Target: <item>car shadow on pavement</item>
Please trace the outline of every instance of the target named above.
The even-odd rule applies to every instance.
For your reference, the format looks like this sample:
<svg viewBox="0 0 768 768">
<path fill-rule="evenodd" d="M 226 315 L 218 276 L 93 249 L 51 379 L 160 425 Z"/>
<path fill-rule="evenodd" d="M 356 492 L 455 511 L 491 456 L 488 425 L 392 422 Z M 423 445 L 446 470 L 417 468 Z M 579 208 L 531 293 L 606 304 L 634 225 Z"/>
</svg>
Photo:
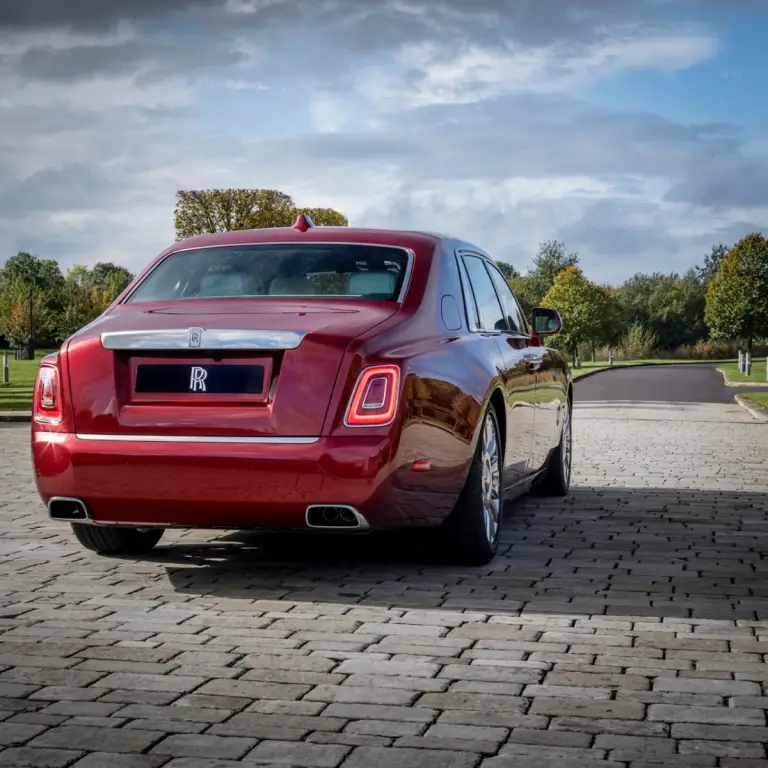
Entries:
<svg viewBox="0 0 768 768">
<path fill-rule="evenodd" d="M 168 577 L 176 593 L 244 600 L 269 599 L 291 602 L 318 602 L 516 614 L 520 612 L 722 620 L 768 620 L 768 493 L 724 492 L 678 489 L 578 487 L 566 499 L 525 498 L 507 509 L 500 555 L 489 566 L 469 567 L 442 564 L 428 537 L 397 535 L 338 536 L 270 535 L 240 532 L 206 540 L 197 532 L 182 536 L 179 543 L 159 548 L 150 559 L 165 564 Z"/>
</svg>

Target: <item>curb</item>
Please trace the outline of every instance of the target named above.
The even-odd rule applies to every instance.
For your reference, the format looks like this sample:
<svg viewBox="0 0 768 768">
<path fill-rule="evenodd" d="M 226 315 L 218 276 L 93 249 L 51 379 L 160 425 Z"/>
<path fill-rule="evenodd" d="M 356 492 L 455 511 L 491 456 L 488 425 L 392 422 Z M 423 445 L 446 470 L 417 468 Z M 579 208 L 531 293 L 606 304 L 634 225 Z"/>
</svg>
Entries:
<svg viewBox="0 0 768 768">
<path fill-rule="evenodd" d="M 734 382 L 728 379 L 726 372 L 719 368 L 714 369 L 723 376 L 725 386 L 736 388 L 749 388 L 753 387 L 764 388 L 768 388 L 768 379 L 764 382 Z"/>
<path fill-rule="evenodd" d="M 31 422 L 31 412 L 18 412 L 10 411 L 4 412 L 0 411 L 0 423 L 27 423 Z"/>
<path fill-rule="evenodd" d="M 768 412 L 755 406 L 740 395 L 735 395 L 734 399 L 738 405 L 739 405 L 753 416 L 758 422 L 768 423 Z"/>
</svg>

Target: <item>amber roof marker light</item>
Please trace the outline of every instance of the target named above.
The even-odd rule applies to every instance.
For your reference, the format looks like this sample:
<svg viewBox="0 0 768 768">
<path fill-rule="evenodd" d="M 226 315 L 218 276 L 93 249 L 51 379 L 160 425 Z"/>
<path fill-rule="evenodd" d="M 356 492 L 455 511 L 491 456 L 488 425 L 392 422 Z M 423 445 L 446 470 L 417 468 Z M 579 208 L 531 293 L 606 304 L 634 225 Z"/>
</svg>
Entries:
<svg viewBox="0 0 768 768">
<path fill-rule="evenodd" d="M 311 217 L 305 214 L 300 214 L 292 227 L 302 232 L 308 231 L 308 229 L 316 227 Z"/>
</svg>

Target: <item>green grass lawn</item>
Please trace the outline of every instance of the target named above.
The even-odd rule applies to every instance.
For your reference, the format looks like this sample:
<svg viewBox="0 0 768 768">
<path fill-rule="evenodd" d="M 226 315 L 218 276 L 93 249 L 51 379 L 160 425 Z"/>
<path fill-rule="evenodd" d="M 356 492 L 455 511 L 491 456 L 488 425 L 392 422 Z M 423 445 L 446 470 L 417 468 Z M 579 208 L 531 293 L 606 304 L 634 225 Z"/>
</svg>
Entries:
<svg viewBox="0 0 768 768">
<path fill-rule="evenodd" d="M 749 401 L 754 405 L 768 413 L 768 393 L 744 393 L 739 396 Z"/>
<path fill-rule="evenodd" d="M 0 383 L 0 411 L 27 411 L 31 409 L 35 379 L 39 360 L 49 352 L 40 350 L 36 355 L 36 359 L 31 361 L 27 360 L 15 361 L 12 356 L 12 351 L 9 350 L 9 369 L 10 381 L 6 384 Z M 0 367 L 2 364 L 2 356 L 0 352 Z"/>
<path fill-rule="evenodd" d="M 753 359 L 752 367 L 750 376 L 747 376 L 739 371 L 737 362 L 733 362 L 721 365 L 717 365 L 719 369 L 725 372 L 729 381 L 734 382 L 745 383 L 749 382 L 754 383 L 766 383 L 766 357 Z"/>
</svg>

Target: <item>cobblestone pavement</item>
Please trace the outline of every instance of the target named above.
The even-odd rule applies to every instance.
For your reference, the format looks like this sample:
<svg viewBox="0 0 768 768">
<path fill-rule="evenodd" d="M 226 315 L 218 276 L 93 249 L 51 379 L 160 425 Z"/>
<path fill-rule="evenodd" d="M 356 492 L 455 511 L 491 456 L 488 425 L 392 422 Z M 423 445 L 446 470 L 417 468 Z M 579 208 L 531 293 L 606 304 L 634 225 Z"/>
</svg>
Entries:
<svg viewBox="0 0 768 768">
<path fill-rule="evenodd" d="M 575 488 L 566 500 L 530 499 L 509 508 L 502 555 L 488 568 L 443 567 L 414 545 L 392 539 L 278 539 L 252 535 L 170 534 L 154 555 L 141 561 L 101 558 L 78 549 L 67 527 L 48 522 L 31 482 L 26 425 L 0 427 L 0 765 L 93 768 L 227 768 L 238 765 L 316 768 L 677 768 L 767 768 L 768 597 L 768 429 L 734 406 L 591 404 L 576 411 Z"/>
</svg>

